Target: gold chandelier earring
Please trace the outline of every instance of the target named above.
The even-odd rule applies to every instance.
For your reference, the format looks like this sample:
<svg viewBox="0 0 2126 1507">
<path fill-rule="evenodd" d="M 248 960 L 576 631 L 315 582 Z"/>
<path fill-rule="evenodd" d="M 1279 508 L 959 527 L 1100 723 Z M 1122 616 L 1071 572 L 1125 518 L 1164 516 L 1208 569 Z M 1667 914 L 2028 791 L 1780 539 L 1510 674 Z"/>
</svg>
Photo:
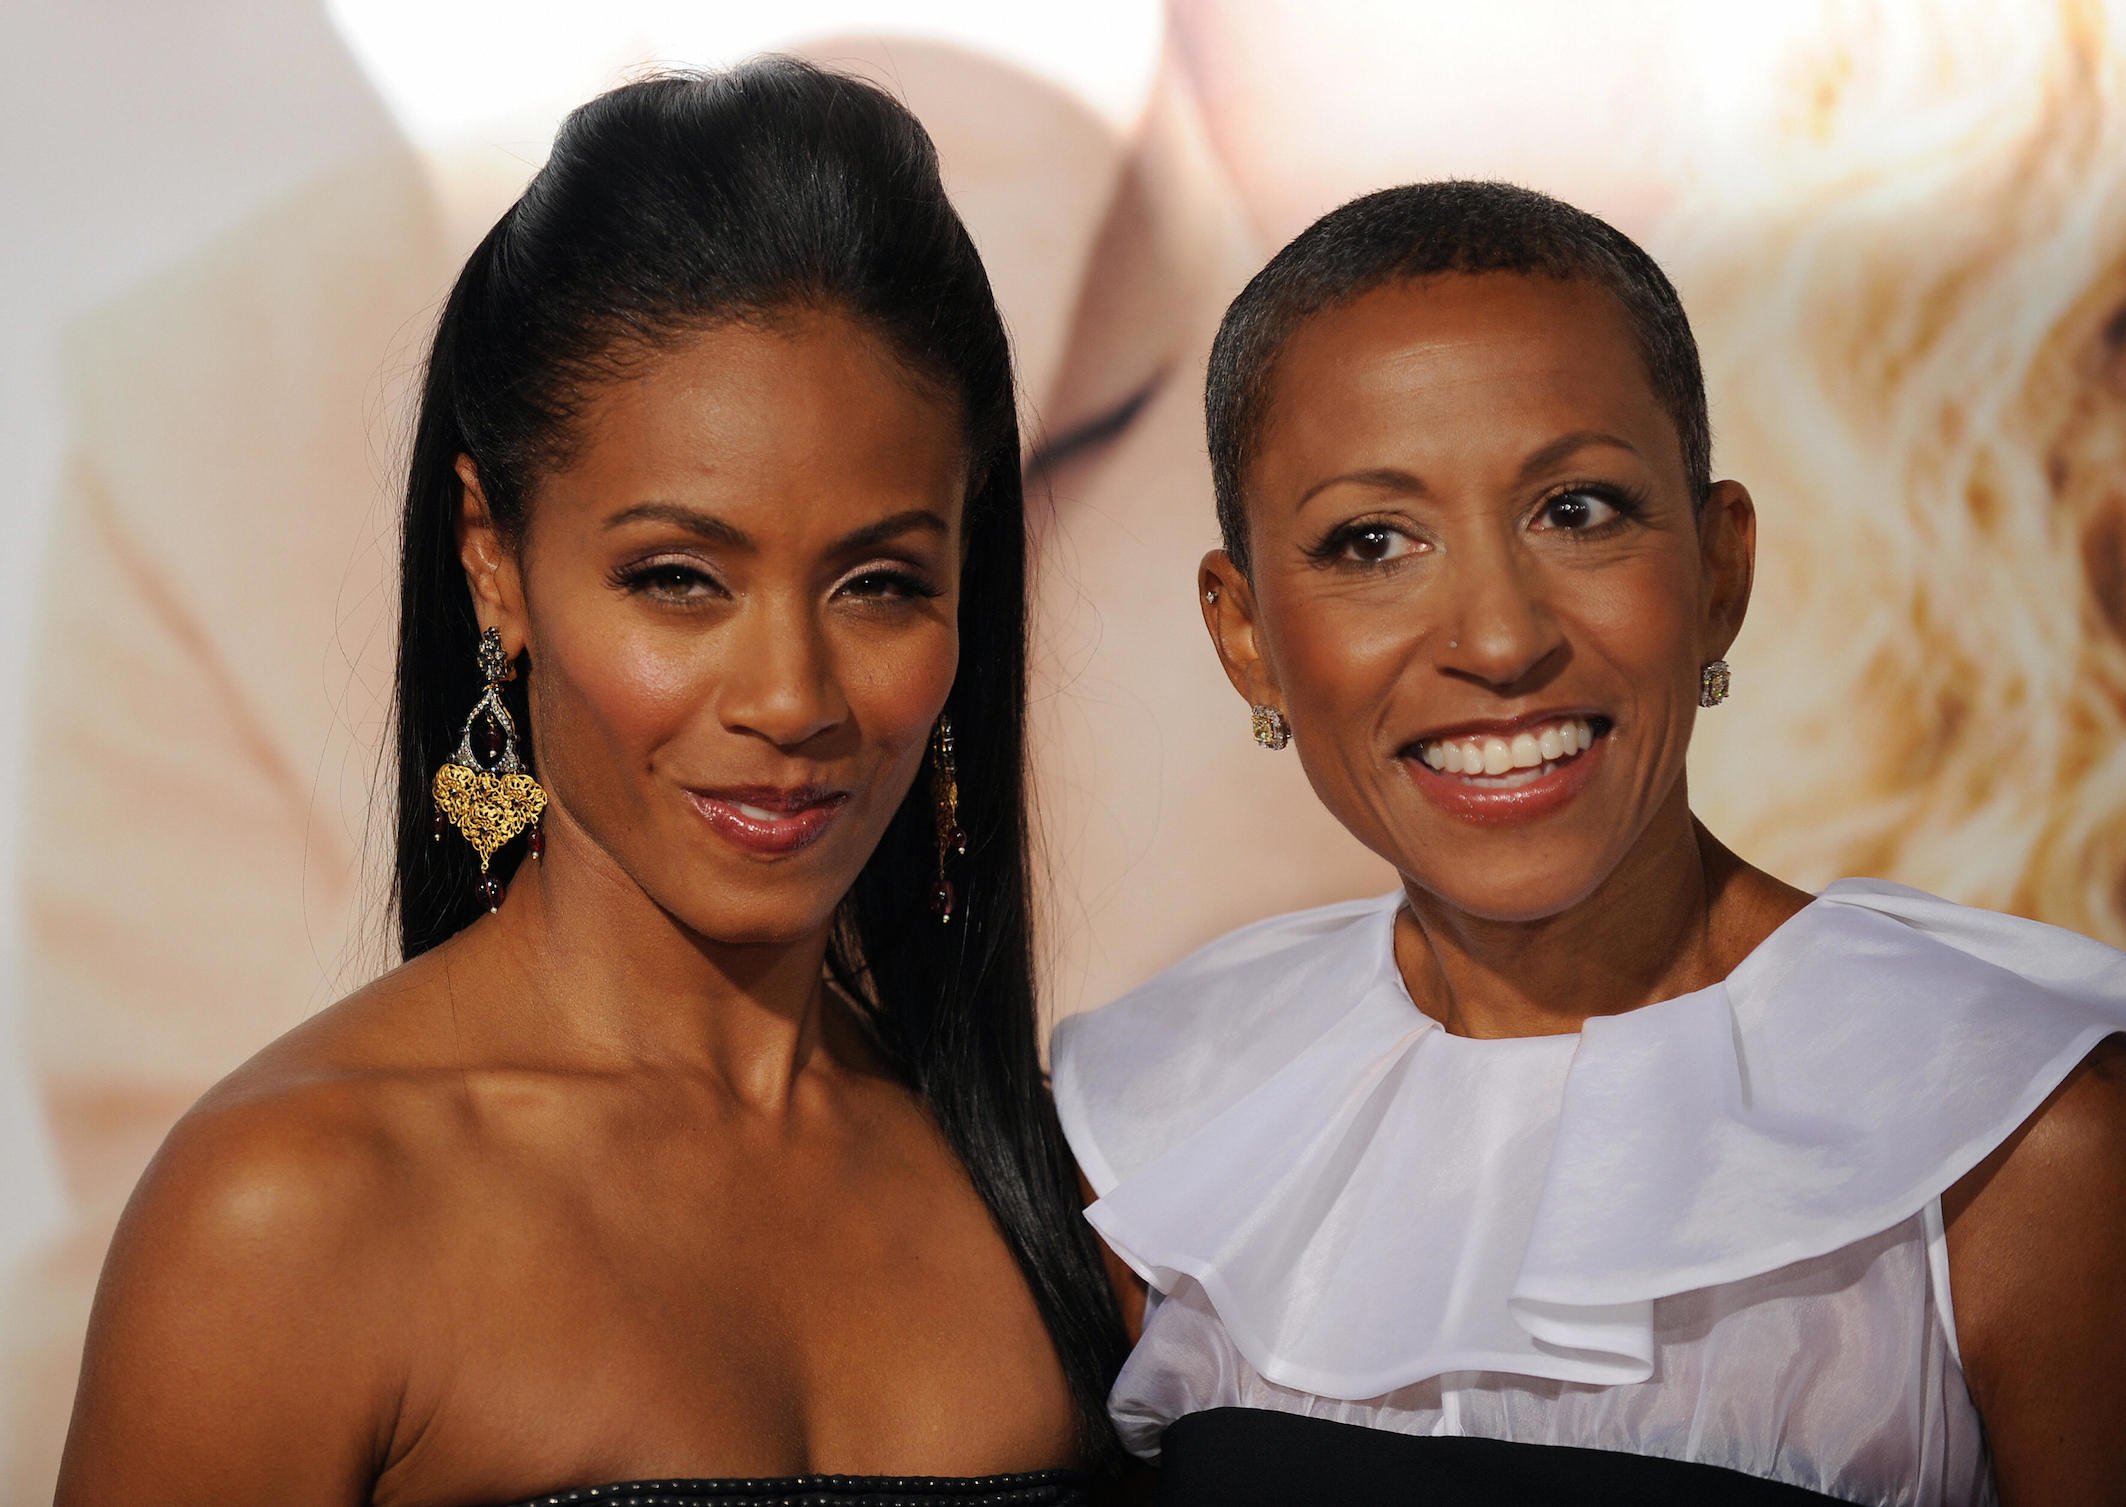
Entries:
<svg viewBox="0 0 2126 1507">
<path fill-rule="evenodd" d="M 518 753 L 515 724 L 501 697 L 501 686 L 515 676 L 510 657 L 504 652 L 497 628 L 483 630 L 476 651 L 485 687 L 465 721 L 458 747 L 436 773 L 431 788 L 436 807 L 435 837 L 441 839 L 446 818 L 476 850 L 480 861 L 479 896 L 491 913 L 500 907 L 503 885 L 488 871 L 494 853 L 530 827 L 529 851 L 536 860 L 543 851 L 543 836 L 538 825 L 547 799 L 544 790 L 526 770 Z"/>
<path fill-rule="evenodd" d="M 1701 670 L 1700 708 L 1716 707 L 1730 697 L 1732 676 L 1730 667 L 1724 659 L 1717 659 L 1704 665 Z"/>
<path fill-rule="evenodd" d="M 957 819 L 958 791 L 952 727 L 948 716 L 941 716 L 934 732 L 931 747 L 931 777 L 937 847 L 937 878 L 930 897 L 930 910 L 942 924 L 951 922 L 956 910 L 956 889 L 948 875 L 949 860 L 966 856 L 967 838 Z"/>
<path fill-rule="evenodd" d="M 1282 750 L 1290 744 L 1291 729 L 1288 721 L 1278 709 L 1264 704 L 1252 704 L 1251 709 L 1253 735 L 1259 746 L 1272 751 Z"/>
</svg>

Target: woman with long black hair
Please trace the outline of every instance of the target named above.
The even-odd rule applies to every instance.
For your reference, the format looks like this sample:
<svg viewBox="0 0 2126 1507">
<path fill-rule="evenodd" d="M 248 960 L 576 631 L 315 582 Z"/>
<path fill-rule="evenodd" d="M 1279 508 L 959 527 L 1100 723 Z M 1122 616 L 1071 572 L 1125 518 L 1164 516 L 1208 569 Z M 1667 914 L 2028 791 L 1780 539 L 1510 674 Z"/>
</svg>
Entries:
<svg viewBox="0 0 2126 1507">
<path fill-rule="evenodd" d="M 1122 1335 L 1039 1074 L 1032 978 L 1023 754 L 1024 534 L 1010 353 L 989 285 L 916 120 L 874 87 L 777 59 L 716 76 L 662 76 L 614 90 L 569 117 L 547 164 L 472 255 L 443 309 L 425 379 L 404 511 L 398 698 L 396 893 L 405 963 L 238 1068 L 175 1129 L 136 1193 L 105 1267 L 59 1488 L 60 1502 L 488 1504 L 517 1501 L 1073 1501 L 1109 1449 L 1101 1407 Z"/>
</svg>

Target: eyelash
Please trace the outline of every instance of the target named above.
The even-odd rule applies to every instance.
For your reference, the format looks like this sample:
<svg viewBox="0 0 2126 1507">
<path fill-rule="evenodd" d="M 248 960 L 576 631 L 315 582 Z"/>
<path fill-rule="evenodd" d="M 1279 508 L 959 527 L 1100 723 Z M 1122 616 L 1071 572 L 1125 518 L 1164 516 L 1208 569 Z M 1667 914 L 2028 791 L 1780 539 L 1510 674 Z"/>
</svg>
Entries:
<svg viewBox="0 0 2126 1507">
<path fill-rule="evenodd" d="M 1564 528 L 1549 530 L 1570 536 L 1578 543 L 1605 538 L 1642 514 L 1647 500 L 1642 492 L 1613 483 L 1572 483 L 1547 493 L 1536 505 L 1530 518 L 1539 520 L 1555 503 L 1573 496 L 1588 496 L 1599 500 L 1615 510 L 1617 518 L 1586 528 Z M 1345 553 L 1354 541 L 1370 534 L 1398 534 L 1411 539 L 1409 531 L 1396 521 L 1362 518 L 1339 525 L 1303 553 L 1315 563 L 1378 569 L 1392 567 L 1408 555 L 1379 560 L 1352 560 Z"/>
<path fill-rule="evenodd" d="M 708 597 L 725 595 L 720 583 L 698 567 L 679 561 L 651 561 L 623 568 L 614 573 L 613 584 L 633 594 L 648 595 L 673 606 L 690 606 Z M 709 587 L 709 591 L 696 593 L 688 589 L 698 583 Z M 679 589 L 675 591 L 659 590 L 660 586 L 670 587 L 676 582 Z"/>
<path fill-rule="evenodd" d="M 1572 483 L 1551 491 L 1538 502 L 1531 516 L 1535 520 L 1542 519 L 1555 504 L 1567 498 L 1578 496 L 1592 497 L 1608 505 L 1619 516 L 1603 523 L 1583 528 L 1550 530 L 1568 535 L 1578 542 L 1606 538 L 1643 514 L 1648 499 L 1642 491 L 1617 483 Z"/>
<path fill-rule="evenodd" d="M 850 591 L 866 582 L 883 583 L 892 588 L 894 595 L 864 594 L 865 600 L 934 600 L 943 594 L 941 589 L 914 571 L 885 567 L 876 567 L 862 572 L 846 581 L 840 590 Z"/>
<path fill-rule="evenodd" d="M 708 598 L 727 595 L 720 584 L 704 570 L 690 564 L 673 561 L 654 561 L 621 569 L 614 576 L 614 585 L 632 593 L 652 596 L 670 605 L 688 607 Z M 878 566 L 851 577 L 838 589 L 870 602 L 938 598 L 942 590 L 913 571 Z M 702 593 L 691 590 L 698 583 L 711 589 Z"/>
<path fill-rule="evenodd" d="M 1353 542 L 1369 534 L 1398 534 L 1409 537 L 1405 529 L 1388 521 L 1375 519 L 1358 519 L 1337 526 L 1315 544 L 1305 550 L 1306 556 L 1314 563 L 1328 565 L 1347 565 L 1363 568 L 1382 568 L 1394 565 L 1396 560 L 1356 560 L 1347 558 L 1345 552 Z"/>
</svg>

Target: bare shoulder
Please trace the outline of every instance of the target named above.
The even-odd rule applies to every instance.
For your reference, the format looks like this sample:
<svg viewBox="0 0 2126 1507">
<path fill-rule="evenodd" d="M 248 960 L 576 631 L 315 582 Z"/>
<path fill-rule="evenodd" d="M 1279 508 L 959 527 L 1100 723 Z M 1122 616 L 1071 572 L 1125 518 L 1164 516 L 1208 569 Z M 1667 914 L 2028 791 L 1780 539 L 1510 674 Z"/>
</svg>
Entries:
<svg viewBox="0 0 2126 1507">
<path fill-rule="evenodd" d="M 241 1249 L 258 1258 L 292 1260 L 311 1243 L 339 1244 L 360 1227 L 382 1221 L 407 1189 L 398 1176 L 417 1137 L 403 1124 L 388 1083 L 367 1081 L 361 1072 L 309 1070 L 285 1061 L 255 1059 L 215 1087 L 177 1123 L 150 1164 L 127 1210 L 112 1258 L 137 1259 L 143 1239 L 156 1251 L 183 1251 L 200 1242 L 211 1249 Z"/>
<path fill-rule="evenodd" d="M 2126 1038 L 2114 1036 L 2098 1045 L 2017 1132 L 1944 1195 L 1956 1321 L 1967 1380 L 1985 1422 L 2005 1503 L 2100 1501 L 2126 1467 L 2126 1391 L 2116 1384 L 2116 1356 L 2126 1329 Z"/>
<path fill-rule="evenodd" d="M 2114 1036 L 2098 1044 L 2021 1127 L 1945 1196 L 1945 1209 L 1953 1223 L 1976 1235 L 1993 1223 L 2006 1221 L 2009 1209 L 2060 1216 L 2072 1224 L 2087 1222 L 2081 1217 L 2121 1212 L 2118 1195 L 2126 1169 L 2126 1036 Z M 2109 1194 L 2102 1209 L 2088 1209 L 2081 1201 L 2099 1190 Z"/>
<path fill-rule="evenodd" d="M 433 969 L 417 964 L 396 970 L 278 1039 L 218 1083 L 176 1124 L 144 1176 L 126 1220 L 180 1230 L 196 1222 L 227 1236 L 271 1233 L 276 1251 L 293 1252 L 305 1234 L 336 1242 L 380 1216 L 406 1213 L 403 1203 L 420 1189 L 419 1166 L 443 1149 L 434 1143 L 448 1135 L 451 1064 L 424 1048 L 421 1024 L 437 982 Z"/>
<path fill-rule="evenodd" d="M 418 1228 L 429 1189 L 423 1168 L 443 1158 L 450 1123 L 444 1082 L 407 1051 L 379 1050 L 424 985 L 401 969 L 280 1038 L 211 1089 L 172 1129 L 133 1192 L 107 1258 L 92 1343 L 109 1337 L 110 1324 L 151 1318 L 153 1294 L 181 1288 L 194 1314 L 214 1313 L 222 1329 L 241 1328 L 246 1313 L 280 1325 L 296 1317 L 307 1332 L 393 1301 L 390 1261 L 371 1260 Z M 275 1309 L 330 1292 L 331 1303 L 310 1302 L 298 1316 Z"/>
<path fill-rule="evenodd" d="M 257 1499 L 289 1502 L 367 1500 L 367 1482 L 389 1449 L 411 1361 L 408 1337 L 420 1333 L 421 1281 L 448 1198 L 443 1180 L 454 1124 L 448 1074 L 424 1047 L 419 1023 L 430 1011 L 434 981 L 419 968 L 399 970 L 275 1042 L 216 1086 L 175 1125 L 138 1185 L 117 1228 L 98 1287 L 61 1477 L 61 1503 L 146 1495 L 165 1501 Z"/>
</svg>

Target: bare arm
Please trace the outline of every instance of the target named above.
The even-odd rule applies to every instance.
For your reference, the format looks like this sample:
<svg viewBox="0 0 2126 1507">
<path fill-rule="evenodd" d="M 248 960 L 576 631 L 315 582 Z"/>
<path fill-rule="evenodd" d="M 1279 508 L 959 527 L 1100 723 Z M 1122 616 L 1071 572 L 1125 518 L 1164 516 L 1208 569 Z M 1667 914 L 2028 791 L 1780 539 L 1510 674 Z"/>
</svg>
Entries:
<svg viewBox="0 0 2126 1507">
<path fill-rule="evenodd" d="M 378 1298 L 389 1291 L 392 1263 L 376 1260 L 384 1169 L 368 1147 L 281 1110 L 196 1111 L 174 1131 L 137 1189 L 119 1227 L 100 1281 L 57 1492 L 57 1507 L 152 1502 L 170 1507 L 331 1507 L 365 1503 L 389 1438 L 398 1384 Z"/>
<path fill-rule="evenodd" d="M 1140 1339 L 1148 1294 L 1147 1283 L 1103 1241 L 1099 1240 L 1100 1254 L 1128 1336 L 1133 1345 Z M 1080 1167 L 1076 1172 L 1082 1206 L 1089 1207 L 1098 1196 Z"/>
<path fill-rule="evenodd" d="M 1132 1346 L 1140 1340 L 1147 1299 L 1147 1283 L 1102 1240 L 1099 1250 Z M 1109 1507 L 1140 1507 L 1153 1501 L 1158 1478 L 1154 1469 L 1133 1458 L 1127 1461 L 1119 1477 L 1100 1486 L 1097 1499 Z M 1088 1207 L 1098 1197 L 1080 1167 L 1077 1177 L 1082 1203 Z"/>
<path fill-rule="evenodd" d="M 1965 1375 L 1985 1425 L 2004 1507 L 2071 1507 L 2115 1502 L 2126 1473 L 2126 1195 L 2126 1043 L 2115 1037 L 2098 1048 L 2021 1130 L 1944 1197 L 1953 1289 Z"/>
</svg>

